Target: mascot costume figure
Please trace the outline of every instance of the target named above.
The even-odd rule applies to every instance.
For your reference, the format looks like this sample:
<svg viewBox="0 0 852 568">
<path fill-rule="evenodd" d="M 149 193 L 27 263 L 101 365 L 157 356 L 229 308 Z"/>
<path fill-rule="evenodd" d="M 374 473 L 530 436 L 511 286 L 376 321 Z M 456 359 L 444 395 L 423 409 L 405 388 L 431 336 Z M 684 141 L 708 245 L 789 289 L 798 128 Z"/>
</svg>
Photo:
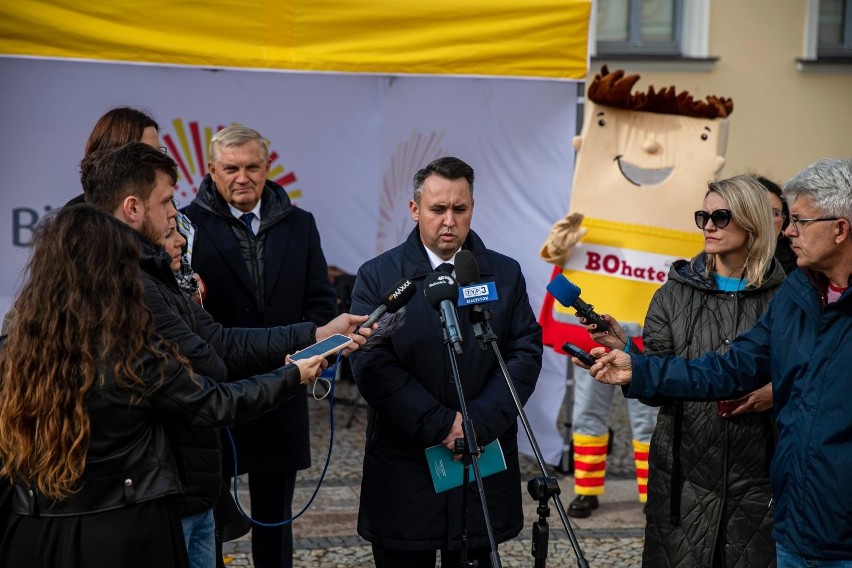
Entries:
<svg viewBox="0 0 852 568">
<path fill-rule="evenodd" d="M 597 307 L 596 312 L 615 314 L 627 334 L 641 347 L 641 327 L 653 293 L 662 285 L 674 260 L 691 257 L 703 247 L 703 236 L 694 226 L 693 213 L 699 207 L 708 182 L 716 178 L 724 165 L 730 114 L 733 109 L 732 100 L 710 96 L 698 102 L 686 92 L 677 93 L 673 86 L 655 93 L 653 86 L 645 93 L 630 93 L 640 76 L 608 71 L 605 65 L 588 86 L 582 132 L 573 142 L 577 157 L 568 216 L 554 224 L 540 254 L 543 259 L 555 265 L 554 277 L 561 273 L 582 290 L 582 300 Z M 583 375 L 575 380 L 572 438 L 576 497 L 567 511 L 574 517 L 587 517 L 598 505 L 597 495 L 604 494 L 607 450 L 610 440 L 608 418 L 614 390 Z M 561 353 L 563 343 L 570 342 L 588 350 L 596 345 L 574 316 L 574 309 L 560 304 L 548 293 L 540 316 L 545 343 Z M 655 425 L 657 409 L 629 399 L 628 403 L 640 502 L 646 501 L 649 441 Z"/>
</svg>

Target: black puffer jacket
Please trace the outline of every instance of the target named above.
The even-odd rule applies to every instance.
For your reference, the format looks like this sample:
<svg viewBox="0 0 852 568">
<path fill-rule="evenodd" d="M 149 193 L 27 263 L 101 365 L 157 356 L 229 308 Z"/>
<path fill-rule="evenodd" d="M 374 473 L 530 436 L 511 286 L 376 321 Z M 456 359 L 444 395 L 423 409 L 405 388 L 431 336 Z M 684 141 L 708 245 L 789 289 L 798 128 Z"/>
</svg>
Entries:
<svg viewBox="0 0 852 568">
<path fill-rule="evenodd" d="M 769 466 L 774 447 L 775 433 L 771 410 L 724 419 L 718 416 L 716 402 L 668 402 L 661 406 L 650 449 L 647 518 L 643 563 L 645 567 L 754 568 L 775 565 L 775 544 L 771 536 L 772 510 L 770 505 Z M 725 352 L 736 336 L 753 326 L 783 282 L 784 273 L 778 261 L 774 261 L 761 288 L 732 292 L 717 290 L 713 278 L 705 275 L 706 255 L 702 253 L 690 261 L 678 261 L 672 265 L 667 282 L 654 295 L 646 319 L 643 337 L 647 355 L 675 354 L 691 360 L 708 351 Z"/>
<path fill-rule="evenodd" d="M 284 363 L 285 356 L 313 342 L 315 325 L 308 323 L 265 329 L 224 328 L 213 320 L 209 314 L 183 294 L 179 288 L 170 267 L 170 256 L 142 238 L 144 245 L 141 263 L 146 302 L 154 317 L 157 334 L 176 343 L 181 354 L 191 360 L 194 372 L 224 383 L 231 377 L 245 377 L 275 369 Z M 175 423 L 168 428 L 185 491 L 180 513 L 184 517 L 212 508 L 220 493 L 222 481 L 221 469 L 222 457 L 218 430 L 210 427 L 190 427 Z M 297 385 L 294 393 L 303 389 Z"/>
<path fill-rule="evenodd" d="M 110 371 L 113 365 L 105 365 L 104 381 L 87 395 L 86 408 L 90 418 L 90 439 L 80 490 L 67 499 L 55 502 L 40 495 L 36 490 L 19 483 L 12 488 L 11 509 L 19 515 L 59 517 L 98 513 L 181 493 L 182 484 L 167 437 L 164 421 L 211 431 L 213 427 L 251 419 L 271 410 L 296 392 L 300 384 L 300 374 L 296 365 L 289 365 L 269 374 L 230 384 L 219 384 L 201 376 L 191 377 L 187 369 L 171 357 L 161 362 L 146 352 L 137 363 L 149 388 L 163 376 L 163 383 L 150 394 L 139 399 L 139 391 L 118 385 Z"/>
</svg>

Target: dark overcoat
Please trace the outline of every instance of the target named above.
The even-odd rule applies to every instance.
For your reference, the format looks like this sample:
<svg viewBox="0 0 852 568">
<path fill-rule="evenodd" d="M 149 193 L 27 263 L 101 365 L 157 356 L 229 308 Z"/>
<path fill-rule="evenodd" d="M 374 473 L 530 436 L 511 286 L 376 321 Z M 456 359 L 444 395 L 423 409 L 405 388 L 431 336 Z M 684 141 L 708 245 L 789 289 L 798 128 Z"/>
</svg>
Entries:
<svg viewBox="0 0 852 568">
<path fill-rule="evenodd" d="M 411 278 L 419 289 L 406 308 L 404 325 L 384 343 L 368 351 L 358 350 L 350 357 L 357 384 L 369 407 L 358 531 L 364 539 L 384 547 L 407 550 L 456 549 L 460 548 L 462 492 L 458 489 L 436 494 L 423 450 L 439 443 L 449 434 L 456 412 L 460 407 L 437 311 L 427 302 L 422 290 L 423 280 L 432 269 L 416 226 L 406 242 L 361 266 L 353 291 L 352 313 L 368 314 L 377 306 L 382 295 L 403 277 Z M 497 543 L 516 537 L 523 525 L 516 433 L 518 413 L 493 351 L 479 348 L 466 309 L 458 309 L 465 350 L 457 361 L 469 413 L 481 445 L 500 439 L 508 470 L 483 479 L 488 507 Z M 472 230 L 463 246 L 475 255 L 483 281 L 493 281 L 497 285 L 499 300 L 488 305 L 494 314 L 490 324 L 498 339 L 497 344 L 522 403 L 532 394 L 542 364 L 541 330 L 530 307 L 525 282 L 517 261 L 487 249 Z M 468 485 L 471 547 L 488 547 L 476 484 Z"/>
<path fill-rule="evenodd" d="M 292 205 L 285 190 L 268 180 L 261 197 L 261 223 L 256 239 L 251 239 L 242 223 L 233 216 L 208 174 L 203 180 L 196 199 L 183 210 L 196 226 L 192 258 L 193 269 L 202 277 L 207 289 L 204 306 L 216 321 L 227 327 L 269 327 L 304 322 L 324 325 L 336 315 L 336 296 L 328 278 L 327 267 L 313 215 Z M 232 429 L 238 453 L 239 471 L 279 471 L 304 469 L 310 466 L 309 430 L 306 392 L 301 393 L 261 418 Z M 247 264 L 245 250 L 253 260 Z"/>
</svg>

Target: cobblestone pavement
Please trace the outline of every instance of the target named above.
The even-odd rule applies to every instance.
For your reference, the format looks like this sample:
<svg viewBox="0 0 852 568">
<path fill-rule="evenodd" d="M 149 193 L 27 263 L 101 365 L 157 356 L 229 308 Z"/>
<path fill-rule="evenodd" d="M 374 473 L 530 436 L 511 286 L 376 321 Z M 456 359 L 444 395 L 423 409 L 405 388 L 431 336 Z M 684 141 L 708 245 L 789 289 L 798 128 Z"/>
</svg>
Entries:
<svg viewBox="0 0 852 568">
<path fill-rule="evenodd" d="M 294 567 L 299 568 L 372 567 L 373 563 L 370 545 L 357 535 L 356 527 L 366 416 L 363 404 L 353 407 L 350 402 L 358 393 L 353 385 L 343 382 L 336 387 L 334 446 L 330 464 L 321 488 L 313 504 L 305 514 L 294 522 Z M 609 456 L 607 490 L 601 498 L 601 507 L 589 519 L 571 519 L 574 533 L 584 556 L 593 568 L 627 568 L 640 566 L 643 541 L 644 517 L 636 496 L 629 425 L 623 400 L 618 397 L 611 416 L 615 437 L 613 453 Z M 328 450 L 330 417 L 328 401 L 315 401 L 309 397 L 312 443 L 312 469 L 300 472 L 293 507 L 299 510 L 307 503 L 317 484 Z M 523 493 L 526 528 L 517 538 L 500 545 L 498 550 L 503 567 L 534 566 L 531 554 L 531 526 L 537 520 L 536 503 L 526 493 L 526 481 L 541 474 L 535 459 L 520 456 L 524 484 L 518 489 Z M 578 565 L 577 558 L 556 510 L 551 501 L 550 530 L 547 567 L 572 567 Z M 252 567 L 250 535 L 225 544 L 226 564 L 230 566 Z M 573 478 L 557 474 L 565 509 L 573 498 Z M 249 508 L 246 485 L 241 482 L 239 496 L 245 510 Z M 351 416 L 352 427 L 346 428 Z"/>
</svg>

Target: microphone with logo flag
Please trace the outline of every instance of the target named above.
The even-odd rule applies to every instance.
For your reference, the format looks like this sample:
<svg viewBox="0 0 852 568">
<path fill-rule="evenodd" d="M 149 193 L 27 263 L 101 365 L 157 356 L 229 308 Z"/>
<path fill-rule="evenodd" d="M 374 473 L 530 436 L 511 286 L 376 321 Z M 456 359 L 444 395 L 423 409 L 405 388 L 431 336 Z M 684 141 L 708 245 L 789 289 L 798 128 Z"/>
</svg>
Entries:
<svg viewBox="0 0 852 568">
<path fill-rule="evenodd" d="M 414 296 L 416 292 L 416 285 L 410 279 L 402 279 L 383 294 L 382 303 L 370 315 L 367 320 L 360 327 L 372 327 L 373 324 L 378 323 L 378 328 L 372 331 L 371 335 L 360 349 L 365 351 L 369 350 L 397 331 L 405 323 L 405 306 Z"/>
<path fill-rule="evenodd" d="M 458 286 L 450 274 L 436 271 L 428 274 L 424 281 L 424 294 L 427 300 L 439 313 L 447 338 L 451 343 L 456 354 L 461 355 L 463 351 L 463 342 L 454 303 L 458 295 Z"/>
<path fill-rule="evenodd" d="M 391 287 L 383 296 L 380 305 L 371 313 L 366 321 L 362 323 L 360 327 L 365 328 L 372 327 L 386 312 L 391 313 L 395 312 L 405 305 L 414 297 L 416 290 L 414 283 L 409 279 L 402 279 Z"/>
<path fill-rule="evenodd" d="M 470 319 L 480 346 L 483 350 L 487 349 L 487 342 L 496 338 L 488 322 L 492 317 L 491 311 L 487 308 L 487 304 L 499 299 L 495 282 L 480 282 L 481 277 L 476 259 L 473 253 L 467 250 L 463 250 L 458 252 L 455 258 L 455 268 L 459 284 L 458 307 L 470 307 Z"/>
<path fill-rule="evenodd" d="M 459 286 L 458 307 L 474 306 L 499 300 L 495 282 L 480 282 L 480 273 L 476 259 L 473 253 L 467 250 L 461 250 L 455 256 L 455 269 Z"/>
</svg>

